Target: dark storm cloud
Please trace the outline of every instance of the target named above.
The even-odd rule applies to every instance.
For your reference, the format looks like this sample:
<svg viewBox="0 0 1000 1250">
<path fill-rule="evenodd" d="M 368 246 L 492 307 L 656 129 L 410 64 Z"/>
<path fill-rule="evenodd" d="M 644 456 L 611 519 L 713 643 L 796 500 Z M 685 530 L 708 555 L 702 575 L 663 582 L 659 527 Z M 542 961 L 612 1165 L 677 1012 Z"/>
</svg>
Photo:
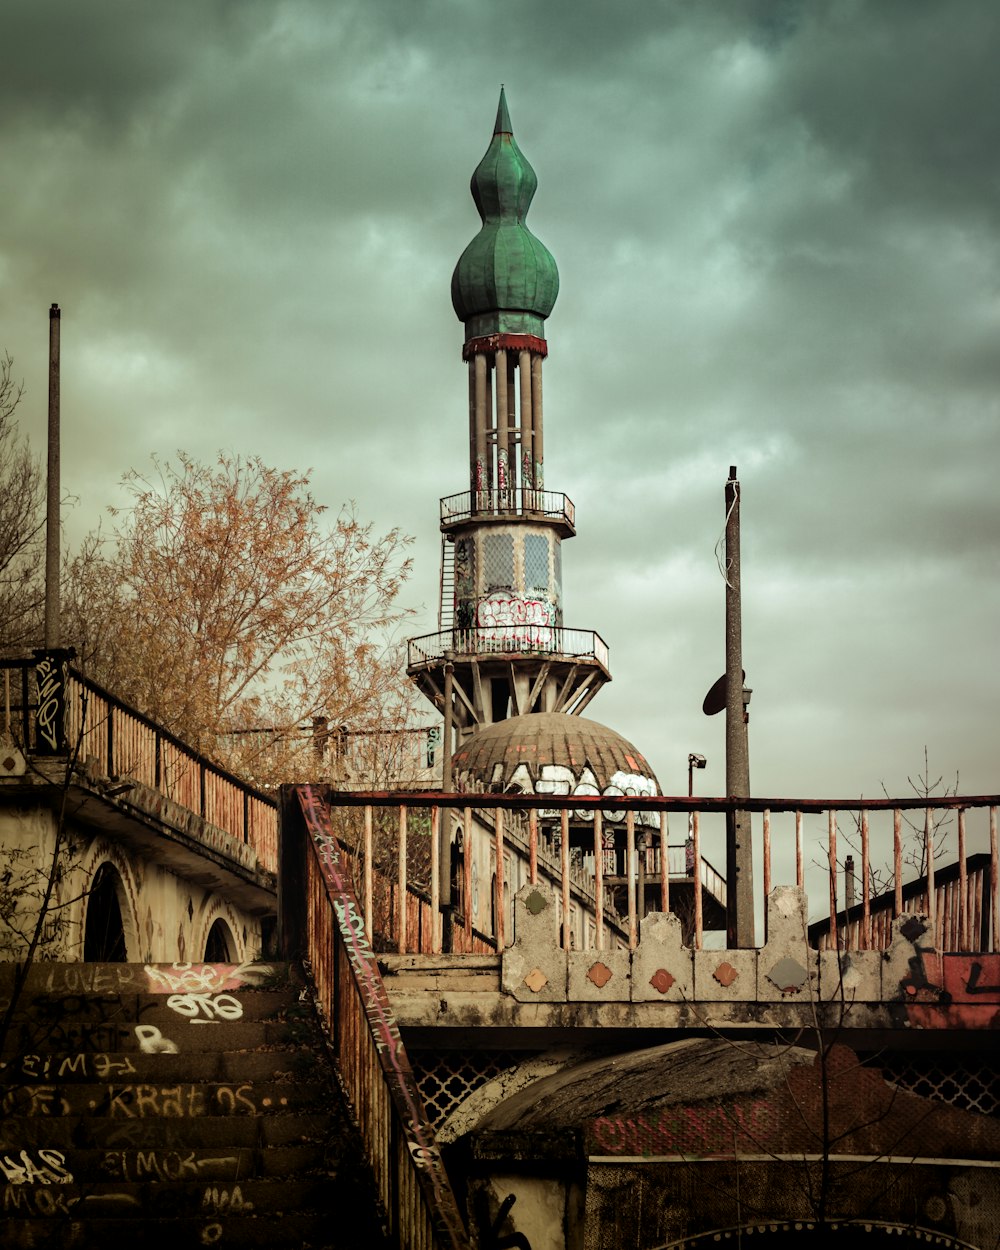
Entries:
<svg viewBox="0 0 1000 1250">
<path fill-rule="evenodd" d="M 926 740 L 956 744 L 978 789 L 996 788 L 993 721 L 1000 685 L 992 664 L 999 509 L 991 480 L 1000 442 L 999 89 L 994 65 L 1000 10 L 985 0 L 953 8 L 923 0 L 608 4 L 604 2 L 473 4 L 465 0 L 313 2 L 18 3 L 5 9 L 0 156 L 15 188 L 0 200 L 0 339 L 23 365 L 31 393 L 24 417 L 39 428 L 47 302 L 63 301 L 67 461 L 81 504 L 71 524 L 89 528 L 126 467 L 180 446 L 206 457 L 221 445 L 315 471 L 319 493 L 334 506 L 351 494 L 381 528 L 398 523 L 419 536 L 412 602 L 426 606 L 416 632 L 436 626 L 436 498 L 464 486 L 465 381 L 447 288 L 453 264 L 479 226 L 467 183 L 488 142 L 502 80 L 519 142 L 540 177 L 528 224 L 554 252 L 562 275 L 546 368 L 547 483 L 576 499 L 581 532 L 564 553 L 567 624 L 599 629 L 612 645 L 615 681 L 593 710 L 644 747 L 669 790 L 682 787 L 685 752 L 708 743 L 707 788 L 721 789 L 719 726 L 700 717 L 701 696 L 722 667 L 722 585 L 713 549 L 723 524 L 722 483 L 735 462 L 743 479 L 747 666 L 754 686 L 754 783 L 779 790 L 863 788 L 904 776 Z"/>
</svg>

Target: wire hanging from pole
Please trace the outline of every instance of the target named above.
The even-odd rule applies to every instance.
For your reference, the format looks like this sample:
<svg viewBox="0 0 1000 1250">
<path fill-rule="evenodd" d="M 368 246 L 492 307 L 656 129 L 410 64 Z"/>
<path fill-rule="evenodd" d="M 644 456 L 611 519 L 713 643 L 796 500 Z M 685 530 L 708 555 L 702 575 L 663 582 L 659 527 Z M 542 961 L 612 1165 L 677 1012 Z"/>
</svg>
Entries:
<svg viewBox="0 0 1000 1250">
<path fill-rule="evenodd" d="M 733 589 L 728 577 L 728 570 L 731 563 L 727 560 L 724 565 L 720 550 L 724 546 L 729 522 L 733 512 L 739 499 L 739 482 L 734 477 L 731 481 L 733 488 L 733 499 L 728 510 L 722 532 L 715 546 L 714 550 L 720 573 L 728 588 Z"/>
</svg>

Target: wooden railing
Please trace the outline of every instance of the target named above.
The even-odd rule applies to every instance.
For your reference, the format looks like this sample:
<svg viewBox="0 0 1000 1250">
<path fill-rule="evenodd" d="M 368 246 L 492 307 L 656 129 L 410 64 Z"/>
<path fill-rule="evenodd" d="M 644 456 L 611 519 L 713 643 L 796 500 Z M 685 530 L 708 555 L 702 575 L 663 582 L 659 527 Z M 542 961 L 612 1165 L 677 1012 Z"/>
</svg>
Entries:
<svg viewBox="0 0 1000 1250">
<path fill-rule="evenodd" d="M 466 1250 L 468 1242 L 456 1202 L 395 1021 L 340 847 L 331 827 L 328 807 L 310 786 L 293 788 L 307 834 L 301 863 L 306 894 L 306 918 L 301 936 L 342 1079 L 360 1128 L 367 1161 L 371 1166 L 394 1244 L 402 1250 Z M 289 828 L 283 856 L 291 857 L 293 834 Z"/>
<path fill-rule="evenodd" d="M 744 799 L 569 795 L 466 795 L 437 793 L 331 792 L 329 801 L 337 808 L 362 809 L 363 839 L 359 847 L 358 888 L 369 933 L 374 932 L 376 870 L 372 868 L 371 832 L 374 812 L 385 812 L 395 833 L 396 899 L 412 891 L 412 861 L 406 833 L 416 812 L 428 816 L 426 889 L 419 907 L 393 908 L 388 936 L 398 952 L 441 952 L 445 926 L 439 865 L 443 811 L 457 808 L 463 829 L 471 834 L 474 816 L 482 836 L 492 837 L 495 863 L 503 865 L 504 851 L 517 841 L 525 848 L 532 883 L 546 854 L 539 823 L 568 827 L 570 817 L 593 822 L 593 858 L 587 898 L 595 924 L 595 947 L 615 944 L 623 931 L 630 946 L 637 945 L 645 899 L 653 886 L 659 911 L 670 911 L 672 881 L 689 880 L 693 907 L 692 940 L 699 950 L 704 939 L 704 895 L 707 889 L 724 907 L 725 883 L 707 857 L 725 863 L 725 815 L 736 808 L 753 813 L 757 889 L 760 903 L 779 884 L 811 885 L 828 906 L 827 919 L 810 930 L 816 935 L 826 925 L 824 944 L 873 949 L 888 945 L 893 917 L 917 910 L 933 918 L 939 950 L 1000 951 L 1000 891 L 998 887 L 997 816 L 1000 796 L 881 800 Z M 603 860 L 610 831 L 624 852 L 626 909 L 621 915 L 619 932 L 607 916 L 608 877 Z M 905 813 L 914 813 L 934 845 L 929 878 L 905 883 L 909 854 L 921 850 L 905 843 Z M 579 870 L 570 867 L 567 837 L 562 837 L 558 860 L 549 865 L 566 918 Z M 467 907 L 452 919 L 451 949 L 474 951 L 471 910 Z M 843 864 L 849 854 L 857 858 L 856 899 L 846 936 L 842 914 L 849 899 Z M 669 846 L 669 820 L 677 813 L 690 837 L 682 867 L 677 848 Z M 481 936 L 499 948 L 512 940 L 498 907 L 499 932 Z M 470 858 L 463 856 L 460 896 L 468 898 Z M 945 837 L 935 833 L 941 819 L 951 817 L 953 826 Z M 890 873 L 894 887 L 880 893 L 878 883 Z M 647 874 L 652 864 L 659 878 L 653 884 Z M 571 945 L 564 922 L 562 944 Z"/>
<path fill-rule="evenodd" d="M 92 770 L 114 781 L 126 780 L 146 786 L 252 848 L 260 865 L 273 872 L 277 869 L 277 801 L 187 746 L 181 739 L 69 666 L 62 695 L 62 739 L 70 751 L 77 749 L 81 766 L 90 761 Z M 32 659 L 0 660 L 3 689 L 3 729 L 12 734 L 26 755 L 40 751 L 38 720 L 39 703 Z"/>
</svg>

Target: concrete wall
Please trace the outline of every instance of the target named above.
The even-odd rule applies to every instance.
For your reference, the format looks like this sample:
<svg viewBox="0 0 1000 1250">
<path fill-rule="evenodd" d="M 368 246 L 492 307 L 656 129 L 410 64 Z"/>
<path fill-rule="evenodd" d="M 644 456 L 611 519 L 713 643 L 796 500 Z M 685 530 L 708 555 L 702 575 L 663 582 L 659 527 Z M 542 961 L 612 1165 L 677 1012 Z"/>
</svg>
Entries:
<svg viewBox="0 0 1000 1250">
<path fill-rule="evenodd" d="M 64 856 L 65 867 L 53 893 L 38 959 L 70 961 L 82 959 L 91 886 L 101 865 L 111 864 L 124 929 L 126 958 L 130 962 L 179 962 L 203 960 L 208 933 L 216 919 L 224 922 L 231 958 L 239 962 L 261 956 L 261 921 L 225 897 L 152 861 L 150 857 L 105 834 L 99 834 L 71 821 Z M 1 897 L 14 909 L 11 917 L 23 933 L 31 926 L 49 872 L 56 835 L 56 817 L 50 808 L 36 804 L 6 806 L 0 810 L 0 878 L 11 872 Z M 22 953 L 23 943 L 9 925 L 0 923 L 0 959 L 15 959 Z"/>
</svg>

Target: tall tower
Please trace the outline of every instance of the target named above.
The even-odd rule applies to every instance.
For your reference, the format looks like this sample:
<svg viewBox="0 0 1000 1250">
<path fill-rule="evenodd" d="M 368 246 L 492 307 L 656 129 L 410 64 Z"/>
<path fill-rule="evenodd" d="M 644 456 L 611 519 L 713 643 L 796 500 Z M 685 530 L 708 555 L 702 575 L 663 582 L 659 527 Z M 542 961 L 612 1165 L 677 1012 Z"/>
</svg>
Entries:
<svg viewBox="0 0 1000 1250">
<path fill-rule="evenodd" d="M 580 713 L 610 676 L 607 646 L 594 631 L 564 628 L 560 544 L 575 533 L 573 504 L 566 495 L 544 489 L 542 371 L 547 352 L 544 323 L 558 295 L 558 272 L 551 254 L 526 226 L 525 217 L 537 186 L 536 175 L 514 139 L 503 89 L 490 146 L 472 176 L 471 189 L 483 226 L 461 255 L 452 278 L 452 302 L 465 331 L 463 354 L 469 373 L 469 489 L 441 500 L 442 563 L 439 631 L 409 642 L 407 673 L 442 714 L 454 740 L 443 743 L 446 755 L 477 731 L 510 718 L 536 713 Z"/>
</svg>

